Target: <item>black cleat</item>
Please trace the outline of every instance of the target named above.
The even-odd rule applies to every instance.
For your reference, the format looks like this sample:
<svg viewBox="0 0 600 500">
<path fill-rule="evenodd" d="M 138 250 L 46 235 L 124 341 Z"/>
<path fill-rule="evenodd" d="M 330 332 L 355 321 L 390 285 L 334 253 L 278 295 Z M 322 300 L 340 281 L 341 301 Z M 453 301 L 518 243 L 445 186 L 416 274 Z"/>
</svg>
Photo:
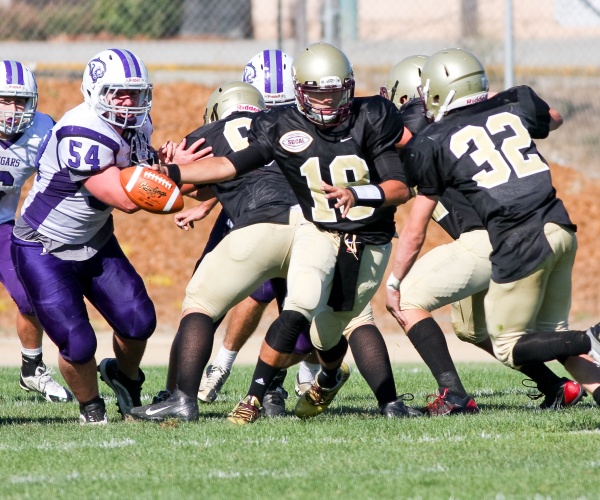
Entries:
<svg viewBox="0 0 600 500">
<path fill-rule="evenodd" d="M 113 391 L 117 398 L 117 406 L 121 415 L 125 417 L 133 407 L 141 406 L 141 390 L 145 378 L 144 374 L 140 368 L 138 380 L 134 380 L 130 379 L 118 370 L 116 359 L 112 358 L 105 358 L 98 366 L 101 380 L 105 382 Z"/>
<path fill-rule="evenodd" d="M 104 425 L 108 423 L 107 415 L 104 400 L 100 398 L 98 401 L 85 405 L 79 405 L 80 411 L 80 421 L 81 425 Z"/>
<path fill-rule="evenodd" d="M 263 415 L 267 417 L 277 417 L 285 415 L 286 408 L 285 405 L 285 401 L 289 394 L 280 385 L 273 390 L 267 391 L 263 399 L 262 408 Z"/>
<path fill-rule="evenodd" d="M 198 420 L 199 412 L 198 407 L 197 398 L 188 396 L 177 388 L 170 397 L 164 401 L 148 405 L 132 408 L 128 415 L 137 420 L 142 420 L 156 422 L 161 422 L 170 419 L 176 419 L 184 422 L 188 422 Z"/>
<path fill-rule="evenodd" d="M 403 400 L 403 396 L 399 396 L 396 400 L 379 406 L 380 414 L 388 418 L 399 418 L 422 417 L 423 413 L 417 409 L 405 405 Z"/>
</svg>

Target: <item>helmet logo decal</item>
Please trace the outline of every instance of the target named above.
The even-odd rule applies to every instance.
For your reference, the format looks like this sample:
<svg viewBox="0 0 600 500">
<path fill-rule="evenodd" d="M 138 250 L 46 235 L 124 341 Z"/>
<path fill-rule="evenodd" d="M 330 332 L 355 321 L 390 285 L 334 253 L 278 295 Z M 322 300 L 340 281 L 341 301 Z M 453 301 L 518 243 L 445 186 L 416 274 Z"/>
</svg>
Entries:
<svg viewBox="0 0 600 500">
<path fill-rule="evenodd" d="M 310 135 L 303 131 L 296 130 L 288 132 L 281 137 L 279 141 L 280 144 L 284 150 L 294 153 L 297 153 L 306 150 L 310 146 L 313 141 L 313 139 Z"/>
<path fill-rule="evenodd" d="M 100 58 L 96 58 L 91 60 L 88 65 L 89 72 L 92 82 L 95 83 L 105 75 L 106 71 L 106 64 Z"/>
<path fill-rule="evenodd" d="M 256 69 L 252 63 L 253 62 L 250 62 L 245 66 L 244 71 L 243 78 L 243 82 L 252 84 L 257 75 L 257 73 Z"/>
<path fill-rule="evenodd" d="M 342 85 L 341 79 L 337 76 L 327 76 L 325 77 L 321 77 L 320 82 L 320 86 L 323 87 L 341 87 Z"/>
</svg>

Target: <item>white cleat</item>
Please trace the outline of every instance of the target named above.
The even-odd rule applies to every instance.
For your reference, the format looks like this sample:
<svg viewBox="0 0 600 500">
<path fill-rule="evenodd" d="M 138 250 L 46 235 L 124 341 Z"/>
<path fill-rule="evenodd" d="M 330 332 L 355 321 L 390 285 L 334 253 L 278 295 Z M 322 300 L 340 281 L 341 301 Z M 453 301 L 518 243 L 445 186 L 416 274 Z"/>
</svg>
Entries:
<svg viewBox="0 0 600 500">
<path fill-rule="evenodd" d="M 69 402 L 73 400 L 72 394 L 52 378 L 53 370 L 47 367 L 42 363 L 36 368 L 35 375 L 26 377 L 21 374 L 19 384 L 22 389 L 29 392 L 36 392 L 42 395 L 48 402 Z"/>
</svg>

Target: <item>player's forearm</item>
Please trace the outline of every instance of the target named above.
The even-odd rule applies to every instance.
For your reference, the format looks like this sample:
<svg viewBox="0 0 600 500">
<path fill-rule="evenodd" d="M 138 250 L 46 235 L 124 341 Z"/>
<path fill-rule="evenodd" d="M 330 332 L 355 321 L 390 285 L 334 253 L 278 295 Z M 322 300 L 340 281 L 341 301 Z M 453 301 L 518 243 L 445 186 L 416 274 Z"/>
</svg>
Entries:
<svg viewBox="0 0 600 500">
<path fill-rule="evenodd" d="M 217 183 L 231 179 L 236 176 L 236 170 L 232 163 L 225 157 L 212 157 L 185 164 L 170 164 L 166 166 L 166 173 L 178 184 L 184 183 L 205 184 Z"/>
<path fill-rule="evenodd" d="M 407 185 L 399 181 L 392 180 L 388 181 L 384 181 L 378 185 L 383 190 L 384 196 L 384 200 L 382 206 L 398 206 L 408 201 L 411 197 L 410 191 Z"/>
<path fill-rule="evenodd" d="M 404 279 L 416 261 L 425 239 L 425 234 L 415 233 L 411 233 L 408 231 L 401 231 L 393 260 L 392 271 L 393 276 L 400 282 Z"/>
</svg>

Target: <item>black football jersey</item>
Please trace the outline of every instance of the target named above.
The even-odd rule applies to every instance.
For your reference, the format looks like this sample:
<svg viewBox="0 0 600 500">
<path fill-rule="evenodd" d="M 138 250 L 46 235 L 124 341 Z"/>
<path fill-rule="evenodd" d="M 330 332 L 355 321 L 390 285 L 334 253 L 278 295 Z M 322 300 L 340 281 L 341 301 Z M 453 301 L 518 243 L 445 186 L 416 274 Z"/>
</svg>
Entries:
<svg viewBox="0 0 600 500">
<path fill-rule="evenodd" d="M 552 222 L 575 229 L 561 200 L 557 198 L 547 163 L 541 155 L 532 139 L 545 138 L 549 132 L 549 106 L 528 87 L 522 85 L 500 93 L 486 101 L 452 111 L 440 121 L 429 125 L 409 146 L 410 150 L 405 158 L 406 168 L 417 182 L 419 191 L 424 194 L 442 196 L 450 186 L 463 194 L 478 214 L 489 233 L 493 249 L 491 256 L 493 279 L 498 283 L 514 281 L 523 277 L 552 251 L 543 232 L 544 223 Z"/>
<path fill-rule="evenodd" d="M 432 217 L 454 240 L 458 239 L 462 233 L 485 228 L 479 216 L 464 196 L 458 191 L 451 187 L 447 187 L 440 199 Z M 405 125 L 414 136 L 422 132 L 429 124 L 425 117 L 424 108 L 423 104 L 420 98 L 413 98 L 404 103 L 400 109 Z M 405 149 L 401 151 L 401 158 L 408 150 Z M 412 186 L 416 185 L 418 181 L 414 180 Z"/>
<path fill-rule="evenodd" d="M 231 219 L 236 229 L 255 223 L 262 223 L 266 222 L 287 224 L 289 220 L 289 208 L 298 203 L 293 191 L 276 163 L 272 162 L 267 165 L 231 180 L 211 185 L 211 189 Z M 251 125 L 252 113 L 246 112 L 233 114 L 223 119 L 203 126 L 191 133 L 185 138 L 188 146 L 203 136 L 207 140 L 203 146 L 212 146 L 214 156 L 225 156 L 233 151 L 241 150 L 248 146 L 248 130 Z"/>
<path fill-rule="evenodd" d="M 326 199 L 321 188 L 322 180 L 331 185 L 348 186 L 378 184 L 386 180 L 396 180 L 406 183 L 404 172 L 394 144 L 401 139 L 404 128 L 402 117 L 392 103 L 378 96 L 353 99 L 351 116 L 342 123 L 333 127 L 320 127 L 309 121 L 293 106 L 277 107 L 255 115 L 249 136 L 251 148 L 260 153 L 267 161 L 275 160 L 295 192 L 305 217 L 326 230 L 355 234 L 367 244 L 383 244 L 389 242 L 395 233 L 394 215 L 395 207 L 376 208 L 357 206 L 350 209 L 347 218 L 341 218 L 341 210 L 333 208 L 335 201 Z"/>
</svg>

